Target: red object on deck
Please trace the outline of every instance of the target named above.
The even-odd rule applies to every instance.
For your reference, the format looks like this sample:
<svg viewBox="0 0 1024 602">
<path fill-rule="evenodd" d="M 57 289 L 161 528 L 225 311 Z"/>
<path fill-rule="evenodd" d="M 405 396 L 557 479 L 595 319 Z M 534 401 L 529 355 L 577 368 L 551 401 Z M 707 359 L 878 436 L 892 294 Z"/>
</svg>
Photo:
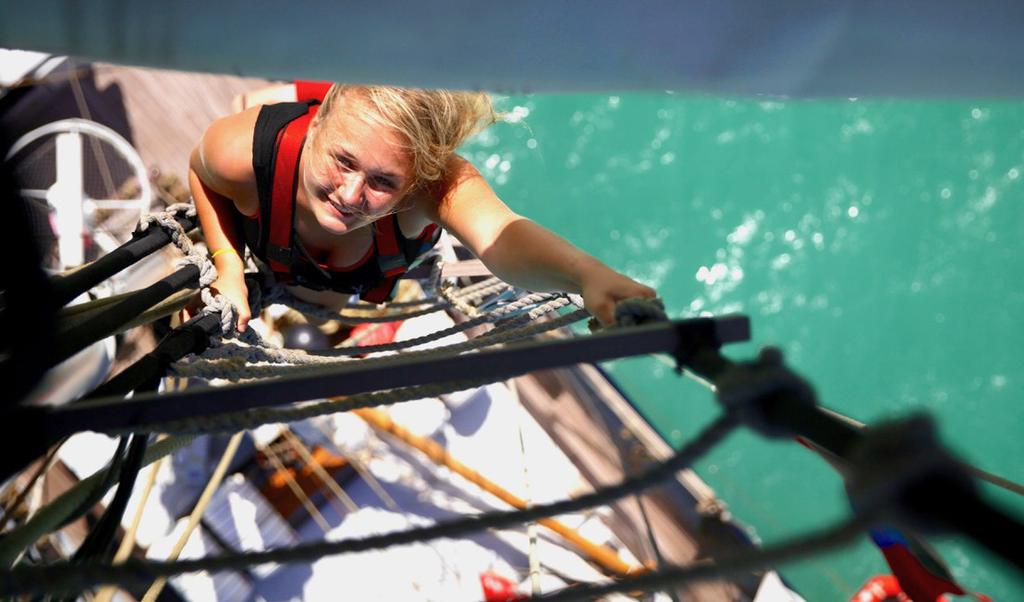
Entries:
<svg viewBox="0 0 1024 602">
<path fill-rule="evenodd" d="M 861 588 L 850 600 L 850 602 L 882 602 L 891 601 L 908 602 L 909 598 L 904 594 L 895 576 L 891 575 L 878 575 L 869 579 Z"/>
<path fill-rule="evenodd" d="M 396 322 L 376 323 L 366 323 L 355 326 L 350 333 L 350 338 L 360 338 L 355 346 L 362 347 L 389 343 L 393 342 L 398 329 L 401 325 L 403 321 L 394 321 Z"/>
<path fill-rule="evenodd" d="M 850 602 L 914 602 L 903 591 L 897 578 L 893 575 L 876 575 L 867 581 L 850 600 Z M 932 599 L 919 602 L 949 602 L 947 596 L 939 595 Z M 984 601 L 987 597 L 978 598 Z"/>
<path fill-rule="evenodd" d="M 480 580 L 484 596 L 485 602 L 510 602 L 524 599 L 516 591 L 516 585 L 510 580 L 494 573 L 487 572 L 480 574 Z"/>
</svg>

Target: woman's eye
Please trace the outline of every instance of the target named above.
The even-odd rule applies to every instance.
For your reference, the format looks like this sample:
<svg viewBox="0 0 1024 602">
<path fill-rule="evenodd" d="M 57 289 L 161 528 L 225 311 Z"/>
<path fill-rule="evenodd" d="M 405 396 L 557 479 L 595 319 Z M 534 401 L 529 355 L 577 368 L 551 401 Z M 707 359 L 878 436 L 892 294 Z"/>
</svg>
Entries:
<svg viewBox="0 0 1024 602">
<path fill-rule="evenodd" d="M 386 178 L 378 177 L 374 177 L 369 180 L 370 185 L 375 189 L 385 191 L 390 191 L 395 189 L 394 183 L 390 179 Z"/>
<path fill-rule="evenodd" d="M 336 162 L 338 166 L 347 171 L 353 169 L 354 165 L 353 161 L 349 158 L 344 156 L 338 155 L 334 156 Z"/>
</svg>

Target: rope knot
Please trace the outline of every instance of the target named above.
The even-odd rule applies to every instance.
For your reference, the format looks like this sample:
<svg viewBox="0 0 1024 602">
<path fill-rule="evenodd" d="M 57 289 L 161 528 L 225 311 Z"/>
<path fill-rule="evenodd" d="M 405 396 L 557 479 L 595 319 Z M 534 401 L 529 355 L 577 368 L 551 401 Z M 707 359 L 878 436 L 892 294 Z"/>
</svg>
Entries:
<svg viewBox="0 0 1024 602">
<path fill-rule="evenodd" d="M 168 206 L 164 212 L 147 214 L 141 218 L 136 228 L 136 233 L 142 233 L 147 231 L 152 223 L 156 223 L 170 234 L 173 243 L 186 255 L 190 254 L 192 250 L 192 243 L 184 229 L 178 220 L 178 216 L 196 217 L 196 208 L 190 203 L 178 203 Z"/>
<path fill-rule="evenodd" d="M 190 264 L 196 266 L 200 270 L 199 283 L 199 287 L 205 289 L 215 282 L 218 276 L 215 265 L 206 256 L 196 252 L 192 252 L 181 258 L 176 263 L 176 267 L 181 268 Z"/>
<path fill-rule="evenodd" d="M 237 331 L 238 310 L 232 302 L 225 296 L 218 294 L 213 294 L 209 288 L 203 287 L 200 292 L 204 306 L 201 312 L 212 314 L 220 314 L 221 324 L 222 336 L 227 337 L 235 335 Z"/>
</svg>

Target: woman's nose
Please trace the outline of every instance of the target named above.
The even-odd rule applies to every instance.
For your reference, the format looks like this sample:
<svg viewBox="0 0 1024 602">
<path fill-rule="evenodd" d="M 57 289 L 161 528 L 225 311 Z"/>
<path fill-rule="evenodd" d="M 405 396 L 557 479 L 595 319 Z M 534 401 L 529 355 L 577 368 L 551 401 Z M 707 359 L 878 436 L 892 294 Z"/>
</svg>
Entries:
<svg viewBox="0 0 1024 602">
<path fill-rule="evenodd" d="M 341 192 L 343 200 L 346 204 L 355 205 L 360 203 L 363 195 L 363 187 L 366 180 L 360 172 L 351 172 L 346 175 L 343 183 Z"/>
</svg>

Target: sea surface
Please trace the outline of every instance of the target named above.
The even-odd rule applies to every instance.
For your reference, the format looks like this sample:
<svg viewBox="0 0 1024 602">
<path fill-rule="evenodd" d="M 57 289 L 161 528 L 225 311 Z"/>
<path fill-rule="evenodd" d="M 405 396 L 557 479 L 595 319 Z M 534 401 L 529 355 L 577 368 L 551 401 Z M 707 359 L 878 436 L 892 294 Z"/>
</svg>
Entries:
<svg viewBox="0 0 1024 602">
<path fill-rule="evenodd" d="M 1024 477 L 1024 103 L 997 101 L 797 100 L 715 98 L 669 94 L 512 96 L 499 99 L 507 119 L 473 140 L 464 150 L 510 206 L 557 232 L 614 267 L 658 289 L 672 317 L 743 312 L 752 320 L 753 342 L 726 348 L 730 358 L 750 358 L 764 345 L 779 346 L 791 366 L 815 385 L 821 404 L 868 424 L 922 412 L 934 418 L 942 441 L 962 459 L 1020 483 Z M 741 430 L 695 466 L 757 540 L 769 544 L 833 524 L 850 513 L 840 478 L 824 461 L 793 442 L 765 440 Z M 709 391 L 649 357 L 606 365 L 656 427 L 675 446 L 686 441 L 719 412 Z M 808 600 L 846 600 L 871 576 L 888 572 L 883 557 L 865 538 L 853 547 L 781 566 L 782 575 Z M 931 538 L 961 584 L 1001 601 L 1024 600 L 1024 578 L 1007 564 L 961 536 Z M 985 485 L 984 496 L 1024 518 L 1024 499 Z"/>
</svg>

